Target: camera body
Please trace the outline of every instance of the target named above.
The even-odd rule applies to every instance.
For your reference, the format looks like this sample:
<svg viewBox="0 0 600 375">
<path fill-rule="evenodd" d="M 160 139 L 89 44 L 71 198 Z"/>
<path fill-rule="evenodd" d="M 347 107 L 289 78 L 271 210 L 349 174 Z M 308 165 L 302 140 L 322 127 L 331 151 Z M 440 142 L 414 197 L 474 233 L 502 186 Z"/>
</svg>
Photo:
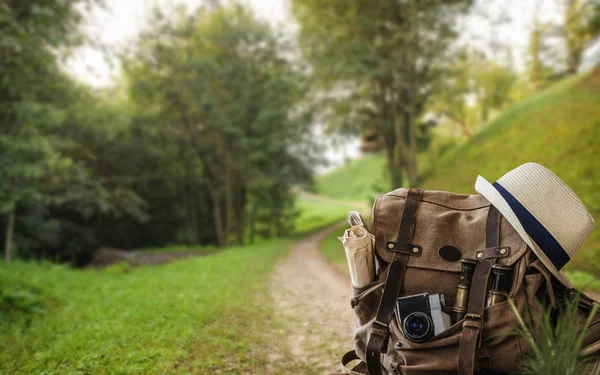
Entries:
<svg viewBox="0 0 600 375">
<path fill-rule="evenodd" d="M 444 331 L 451 326 L 451 316 L 441 310 L 445 305 L 444 295 L 440 294 L 434 294 L 424 293 L 397 299 L 397 313 L 400 324 L 405 336 L 410 340 L 417 343 L 424 342 Z"/>
</svg>

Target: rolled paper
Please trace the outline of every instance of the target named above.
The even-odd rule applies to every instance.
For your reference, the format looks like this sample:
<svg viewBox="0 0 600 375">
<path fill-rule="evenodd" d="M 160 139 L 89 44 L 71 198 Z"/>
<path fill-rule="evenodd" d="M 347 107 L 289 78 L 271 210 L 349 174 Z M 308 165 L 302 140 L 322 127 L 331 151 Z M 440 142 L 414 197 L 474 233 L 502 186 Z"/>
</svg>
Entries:
<svg viewBox="0 0 600 375">
<path fill-rule="evenodd" d="M 357 226 L 361 226 L 368 230 L 368 226 L 359 212 L 355 211 L 349 211 L 348 215 L 347 216 L 347 220 L 350 226 L 352 227 Z"/>
<path fill-rule="evenodd" d="M 362 225 L 356 225 L 344 231 L 344 235 L 338 238 L 342 243 L 344 248 L 348 263 L 352 284 L 356 288 L 364 287 L 373 281 L 375 277 L 375 263 L 373 250 L 374 244 L 374 236 Z"/>
</svg>

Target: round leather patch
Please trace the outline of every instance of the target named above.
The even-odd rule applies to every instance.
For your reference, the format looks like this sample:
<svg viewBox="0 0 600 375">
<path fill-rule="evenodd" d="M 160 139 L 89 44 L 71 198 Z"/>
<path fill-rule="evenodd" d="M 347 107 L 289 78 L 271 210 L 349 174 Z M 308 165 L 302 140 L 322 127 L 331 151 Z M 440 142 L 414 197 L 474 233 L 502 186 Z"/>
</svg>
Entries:
<svg viewBox="0 0 600 375">
<path fill-rule="evenodd" d="M 441 258 L 449 262 L 455 262 L 459 261 L 462 257 L 462 255 L 461 251 L 457 248 L 453 246 L 444 246 L 439 249 L 439 254 Z"/>
</svg>

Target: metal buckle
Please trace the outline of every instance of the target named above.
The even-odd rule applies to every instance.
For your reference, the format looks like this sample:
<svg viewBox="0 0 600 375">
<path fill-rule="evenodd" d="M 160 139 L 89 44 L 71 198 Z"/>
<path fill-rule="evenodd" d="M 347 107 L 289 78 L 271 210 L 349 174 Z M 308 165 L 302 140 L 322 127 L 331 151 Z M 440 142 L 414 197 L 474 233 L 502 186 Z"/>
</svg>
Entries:
<svg viewBox="0 0 600 375">
<path fill-rule="evenodd" d="M 372 328 L 377 329 L 384 331 L 386 331 L 390 328 L 389 327 L 388 325 L 377 320 L 374 320 L 373 325 L 372 323 Z"/>
<path fill-rule="evenodd" d="M 465 319 L 477 320 L 481 322 L 483 322 L 483 318 L 482 315 L 478 314 L 471 313 L 467 313 L 465 316 Z"/>
<path fill-rule="evenodd" d="M 382 339 L 386 337 L 389 331 L 389 326 L 379 321 L 375 320 L 372 325 L 370 332 L 372 334 L 374 334 L 382 338 Z"/>
</svg>

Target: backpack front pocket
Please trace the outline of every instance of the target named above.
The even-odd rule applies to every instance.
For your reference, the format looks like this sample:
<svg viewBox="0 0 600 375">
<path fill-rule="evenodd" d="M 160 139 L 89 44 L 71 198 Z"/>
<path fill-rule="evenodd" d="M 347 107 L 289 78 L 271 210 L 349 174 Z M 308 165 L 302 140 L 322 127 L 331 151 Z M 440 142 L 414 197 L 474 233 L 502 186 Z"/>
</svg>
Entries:
<svg viewBox="0 0 600 375">
<path fill-rule="evenodd" d="M 392 337 L 399 338 L 393 345 L 401 358 L 400 363 L 397 369 L 402 375 L 456 374 L 458 370 L 458 358 L 464 320 L 459 321 L 427 342 L 421 343 L 415 343 L 407 339 L 402 331 L 400 323 L 396 316 L 392 322 L 391 329 Z M 504 301 L 495 305 L 485 308 L 481 342 L 481 347 L 478 349 L 476 363 L 494 373 L 513 373 L 520 370 L 520 359 L 525 343 L 523 339 L 516 335 L 517 319 L 508 301 Z M 526 309 L 526 300 L 524 291 L 521 289 L 514 299 L 517 308 L 522 314 Z"/>
</svg>

